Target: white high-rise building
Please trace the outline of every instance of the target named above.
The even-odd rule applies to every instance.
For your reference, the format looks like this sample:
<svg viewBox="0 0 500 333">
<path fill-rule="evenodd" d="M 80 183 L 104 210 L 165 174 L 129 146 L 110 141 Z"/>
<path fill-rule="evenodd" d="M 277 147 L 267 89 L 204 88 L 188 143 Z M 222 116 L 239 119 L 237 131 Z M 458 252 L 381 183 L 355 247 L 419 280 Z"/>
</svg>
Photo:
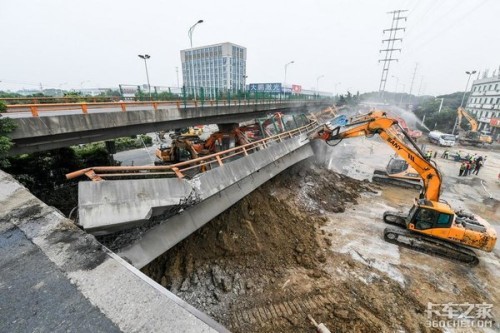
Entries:
<svg viewBox="0 0 500 333">
<path fill-rule="evenodd" d="M 182 67 L 183 82 L 187 92 L 199 96 L 202 88 L 206 97 L 214 98 L 216 91 L 223 92 L 231 91 L 233 93 L 240 91 L 244 91 L 246 82 L 246 48 L 232 43 L 224 43 L 198 47 L 180 51 Z"/>
</svg>

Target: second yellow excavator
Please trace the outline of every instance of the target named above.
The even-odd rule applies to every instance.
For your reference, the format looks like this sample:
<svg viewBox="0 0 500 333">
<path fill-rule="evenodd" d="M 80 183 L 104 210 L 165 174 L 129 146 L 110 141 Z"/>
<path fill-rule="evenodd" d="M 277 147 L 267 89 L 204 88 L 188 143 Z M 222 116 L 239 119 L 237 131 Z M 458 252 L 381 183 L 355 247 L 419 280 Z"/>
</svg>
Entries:
<svg viewBox="0 0 500 333">
<path fill-rule="evenodd" d="M 419 197 L 415 199 L 414 203 L 408 214 L 402 214 L 395 212 L 385 212 L 383 216 L 384 222 L 395 226 L 384 229 L 384 239 L 389 242 L 418 251 L 473 265 L 477 265 L 479 261 L 472 248 L 488 252 L 492 251 L 496 243 L 497 237 L 495 229 L 486 221 L 478 216 L 454 210 L 448 203 L 440 198 L 442 181 L 441 174 L 433 162 L 426 159 L 424 154 L 405 131 L 394 130 L 394 126 L 399 126 L 397 120 L 388 118 L 382 113 L 374 116 L 365 118 L 359 117 L 360 121 L 353 122 L 344 127 L 330 128 L 326 126 L 318 131 L 310 135 L 310 139 L 321 139 L 332 145 L 336 145 L 343 139 L 377 134 L 402 158 L 412 167 L 416 170 L 423 182 L 423 188 Z M 409 144 L 400 138 L 399 133 L 403 133 Z"/>
<path fill-rule="evenodd" d="M 459 107 L 457 110 L 457 122 L 459 129 L 461 124 L 462 117 L 465 117 L 468 122 L 470 126 L 470 130 L 463 133 L 459 136 L 459 142 L 464 145 L 482 145 L 486 143 L 491 144 L 493 141 L 491 136 L 485 135 L 478 131 L 478 124 L 476 120 L 471 115 L 467 113 L 463 107 Z"/>
</svg>

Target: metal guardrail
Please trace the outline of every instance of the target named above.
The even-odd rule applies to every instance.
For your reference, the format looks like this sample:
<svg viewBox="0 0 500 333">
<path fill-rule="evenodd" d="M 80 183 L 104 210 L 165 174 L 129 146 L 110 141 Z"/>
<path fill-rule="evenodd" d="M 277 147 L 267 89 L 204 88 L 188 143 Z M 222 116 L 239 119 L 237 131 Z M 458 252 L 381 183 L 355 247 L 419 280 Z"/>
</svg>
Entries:
<svg viewBox="0 0 500 333">
<path fill-rule="evenodd" d="M 122 101 L 118 102 L 90 103 L 56 103 L 48 104 L 21 104 L 7 105 L 7 113 L 27 112 L 31 112 L 33 117 L 38 117 L 40 111 L 58 111 L 81 110 L 82 114 L 88 114 L 91 109 L 101 109 L 116 107 L 120 107 L 122 112 L 126 112 L 129 107 L 138 106 L 145 106 L 152 107 L 156 112 L 161 107 L 175 107 L 180 110 L 189 107 L 208 107 L 231 106 L 271 105 L 294 104 L 302 103 L 306 101 L 311 102 L 318 102 L 318 100 L 278 100 L 274 99 L 253 101 L 255 100 L 245 99 L 247 100 L 212 100 L 206 101 L 202 104 L 195 100 L 191 101 L 187 104 L 180 100 L 174 101 L 150 101 L 126 102 Z"/>
<path fill-rule="evenodd" d="M 224 163 L 232 160 L 236 157 L 246 156 L 255 151 L 266 148 L 274 142 L 281 142 L 286 139 L 299 135 L 303 133 L 307 133 L 318 127 L 318 122 L 314 121 L 307 125 L 241 146 L 236 147 L 220 152 L 175 164 L 164 166 L 130 166 L 126 167 L 116 166 L 104 166 L 87 168 L 66 174 L 66 179 L 73 179 L 85 175 L 94 181 L 100 181 L 104 178 L 123 177 L 152 176 L 160 175 L 177 177 L 180 179 L 185 178 L 187 173 L 197 174 L 225 164 Z"/>
<path fill-rule="evenodd" d="M 6 103 L 11 105 L 26 104 L 45 104 L 66 103 L 97 102 L 106 102 L 119 101 L 121 98 L 117 96 L 72 96 L 58 97 L 42 96 L 37 97 L 4 97 L 0 98 L 0 100 Z"/>
</svg>

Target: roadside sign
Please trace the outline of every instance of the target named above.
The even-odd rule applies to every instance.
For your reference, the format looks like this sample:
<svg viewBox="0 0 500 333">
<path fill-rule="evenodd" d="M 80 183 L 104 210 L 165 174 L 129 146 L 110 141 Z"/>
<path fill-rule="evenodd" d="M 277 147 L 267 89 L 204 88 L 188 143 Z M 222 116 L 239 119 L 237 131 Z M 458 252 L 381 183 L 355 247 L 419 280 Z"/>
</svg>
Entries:
<svg viewBox="0 0 500 333">
<path fill-rule="evenodd" d="M 280 93 L 282 88 L 282 87 L 281 83 L 251 83 L 253 84 L 249 84 L 249 92 L 261 92 L 276 93 Z"/>
</svg>

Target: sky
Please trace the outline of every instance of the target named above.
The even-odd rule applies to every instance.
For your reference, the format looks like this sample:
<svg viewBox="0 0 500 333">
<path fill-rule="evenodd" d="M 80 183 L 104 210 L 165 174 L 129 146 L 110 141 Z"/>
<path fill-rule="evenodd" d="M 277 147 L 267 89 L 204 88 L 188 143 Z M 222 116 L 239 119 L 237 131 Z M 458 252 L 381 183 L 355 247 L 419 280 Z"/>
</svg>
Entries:
<svg viewBox="0 0 500 333">
<path fill-rule="evenodd" d="M 179 67 L 179 79 L 182 86 L 180 50 L 189 48 L 188 29 L 199 20 L 204 20 L 193 32 L 193 47 L 226 42 L 231 42 L 247 48 L 247 83 L 283 82 L 285 64 L 294 61 L 287 69 L 287 83 L 334 93 L 378 91 L 382 70 L 380 49 L 385 48 L 380 40 L 389 37 L 382 32 L 391 26 L 393 10 L 406 10 L 407 19 L 400 26 L 407 28 L 397 36 L 404 39 L 394 45 L 402 51 L 393 56 L 399 60 L 391 63 L 385 91 L 409 92 L 415 70 L 412 93 L 434 95 L 463 91 L 467 82 L 465 71 L 489 69 L 490 76 L 500 65 L 500 44 L 498 40 L 498 15 L 500 11 L 500 0 L 290 0 L 286 1 L 190 0 L 181 1 L 141 0 L 0 0 L 0 30 L 2 34 L 0 52 L 0 90 L 36 89 L 40 87 L 68 89 L 116 87 L 120 84 L 146 84 L 144 63 L 137 54 L 149 54 L 148 66 L 151 85 L 177 87 L 176 67 Z"/>
</svg>

